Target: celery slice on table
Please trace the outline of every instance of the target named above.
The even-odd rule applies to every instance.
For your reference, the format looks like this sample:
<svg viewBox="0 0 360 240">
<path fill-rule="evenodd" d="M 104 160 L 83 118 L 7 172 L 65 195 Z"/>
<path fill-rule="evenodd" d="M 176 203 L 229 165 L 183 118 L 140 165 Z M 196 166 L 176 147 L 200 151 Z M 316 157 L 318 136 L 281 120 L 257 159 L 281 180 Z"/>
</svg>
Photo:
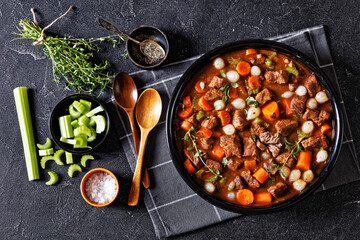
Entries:
<svg viewBox="0 0 360 240">
<path fill-rule="evenodd" d="M 70 115 L 67 115 L 59 117 L 59 124 L 61 136 L 65 138 L 70 138 L 74 136 L 73 128 L 71 124 L 71 117 Z"/>
<path fill-rule="evenodd" d="M 91 110 L 92 102 L 82 99 L 80 99 L 79 102 L 84 105 L 86 109 L 84 113 L 82 114 L 85 114 Z"/>
<path fill-rule="evenodd" d="M 31 118 L 30 109 L 28 98 L 27 89 L 26 87 L 16 87 L 13 91 L 16 107 L 18 118 L 21 134 L 23 145 L 24 153 L 29 181 L 39 179 L 39 170 L 37 156 L 37 152 L 35 144 L 34 136 Z"/>
<path fill-rule="evenodd" d="M 98 113 L 103 111 L 104 109 L 101 105 L 93 109 L 85 115 L 88 117 L 90 117 Z"/>
<path fill-rule="evenodd" d="M 86 106 L 85 106 L 81 103 L 79 101 L 75 100 L 72 104 L 75 109 L 82 114 L 84 114 L 86 110 Z"/>
<path fill-rule="evenodd" d="M 91 135 L 91 131 L 87 126 L 83 125 L 79 127 L 74 130 L 74 135 L 77 136 L 81 134 L 87 135 L 89 138 Z"/>
<path fill-rule="evenodd" d="M 88 126 L 88 125 L 90 121 L 90 120 L 86 115 L 82 115 L 84 116 L 81 116 L 78 120 L 79 125 L 84 125 Z"/>
<path fill-rule="evenodd" d="M 49 149 L 52 147 L 52 143 L 50 138 L 47 138 L 45 143 L 43 144 L 39 144 L 38 142 L 37 146 L 40 150 L 44 150 Z"/>
<path fill-rule="evenodd" d="M 89 160 L 94 160 L 94 157 L 91 155 L 83 155 L 81 158 L 80 162 L 83 167 L 86 167 L 86 161 Z"/>
<path fill-rule="evenodd" d="M 91 130 L 91 135 L 92 136 L 88 137 L 87 142 L 93 142 L 96 138 L 96 134 L 97 136 L 95 129 L 91 127 L 88 128 Z"/>
<path fill-rule="evenodd" d="M 58 152 L 57 150 L 53 156 L 46 156 L 41 158 L 40 163 L 42 168 L 45 169 L 46 167 L 46 162 L 50 160 L 54 160 L 58 165 L 64 165 L 64 164 L 61 160 L 61 156 L 63 155 L 65 151 L 63 150 L 58 150 Z"/>
<path fill-rule="evenodd" d="M 61 136 L 60 141 L 68 144 L 75 145 L 76 144 L 76 140 L 74 139 L 70 139 L 62 137 Z"/>
<path fill-rule="evenodd" d="M 80 117 L 81 115 L 81 113 L 74 108 L 73 104 L 72 103 L 69 107 L 69 112 L 72 118 L 72 119 L 76 119 Z"/>
<path fill-rule="evenodd" d="M 46 156 L 50 155 L 54 153 L 53 148 L 48 148 L 50 149 L 43 149 L 39 150 L 39 156 Z"/>
<path fill-rule="evenodd" d="M 85 148 L 89 147 L 87 145 L 87 136 L 84 134 L 80 134 L 78 135 L 74 138 L 76 141 L 76 145 L 75 143 L 74 148 Z"/>
<path fill-rule="evenodd" d="M 71 177 L 72 179 L 74 172 L 79 171 L 77 172 L 82 172 L 82 171 L 81 167 L 77 164 L 73 164 L 71 165 L 70 165 L 68 169 L 68 173 L 69 177 Z"/>
<path fill-rule="evenodd" d="M 46 185 L 55 185 L 53 184 L 57 183 L 58 179 L 58 174 L 56 172 L 50 171 L 48 173 L 50 177 L 50 178 L 46 183 Z"/>
<path fill-rule="evenodd" d="M 100 115 L 96 116 L 93 117 L 93 118 L 96 123 L 96 133 L 103 133 L 101 132 L 105 131 L 106 121 L 104 116 Z"/>
<path fill-rule="evenodd" d="M 72 153 L 68 152 L 65 152 L 66 162 L 66 164 L 73 164 L 73 157 Z"/>
</svg>

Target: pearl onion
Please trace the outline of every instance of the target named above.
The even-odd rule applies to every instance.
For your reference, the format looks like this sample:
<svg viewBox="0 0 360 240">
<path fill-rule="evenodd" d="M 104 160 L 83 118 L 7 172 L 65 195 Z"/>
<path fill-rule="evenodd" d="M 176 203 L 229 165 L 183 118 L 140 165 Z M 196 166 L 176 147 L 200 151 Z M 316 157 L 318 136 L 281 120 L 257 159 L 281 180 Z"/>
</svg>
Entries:
<svg viewBox="0 0 360 240">
<path fill-rule="evenodd" d="M 230 200 L 235 200 L 235 196 L 236 197 L 234 192 L 230 192 L 227 194 L 227 198 Z"/>
<path fill-rule="evenodd" d="M 215 59 L 213 64 L 216 69 L 223 69 L 225 67 L 225 63 L 223 59 L 219 57 Z"/>
<path fill-rule="evenodd" d="M 302 191 L 306 186 L 307 183 L 304 181 L 300 179 L 299 179 L 293 183 L 293 188 L 298 191 Z"/>
<path fill-rule="evenodd" d="M 314 179 L 314 175 L 312 171 L 313 170 L 308 170 L 304 172 L 302 178 L 305 182 L 309 183 Z"/>
<path fill-rule="evenodd" d="M 204 187 L 207 192 L 212 193 L 214 192 L 216 188 L 214 184 L 212 183 L 208 182 L 204 184 Z"/>
<path fill-rule="evenodd" d="M 285 179 L 288 177 L 289 177 L 291 171 L 290 168 L 286 167 L 288 166 L 283 166 L 281 169 L 281 171 L 280 176 Z"/>
<path fill-rule="evenodd" d="M 247 115 L 246 120 L 249 120 L 247 121 L 254 119 L 260 115 L 261 113 L 261 112 L 260 108 L 250 107 L 247 112 Z"/>
<path fill-rule="evenodd" d="M 261 152 L 261 154 L 260 154 L 262 159 L 267 160 L 271 158 L 271 157 L 270 153 L 263 151 L 265 152 Z"/>
<path fill-rule="evenodd" d="M 237 82 L 239 80 L 240 76 L 237 71 L 236 71 L 230 70 L 232 71 L 228 71 L 226 74 L 227 79 L 231 82 Z"/>
<path fill-rule="evenodd" d="M 238 98 L 234 100 L 230 103 L 232 104 L 234 108 L 239 109 L 244 109 L 246 106 L 246 104 L 244 100 L 240 98 Z"/>
<path fill-rule="evenodd" d="M 215 110 L 220 110 L 225 108 L 225 103 L 221 100 L 217 100 L 214 102 L 214 106 Z"/>
<path fill-rule="evenodd" d="M 307 90 L 304 86 L 300 85 L 296 90 L 295 93 L 299 96 L 305 96 L 307 94 Z"/>
<path fill-rule="evenodd" d="M 259 76 L 261 73 L 261 69 L 257 66 L 252 66 L 251 69 L 251 75 L 254 75 Z"/>
<path fill-rule="evenodd" d="M 327 102 L 329 100 L 327 94 L 323 91 L 321 91 L 317 93 L 315 97 L 316 101 L 321 104 Z"/>
<path fill-rule="evenodd" d="M 311 133 L 314 129 L 314 125 L 312 121 L 310 120 L 305 122 L 304 122 L 302 126 L 302 132 L 306 133 L 307 134 Z"/>
<path fill-rule="evenodd" d="M 328 154 L 326 150 L 321 150 L 317 153 L 316 158 L 316 162 L 318 163 L 326 161 L 328 158 Z"/>
<path fill-rule="evenodd" d="M 224 133 L 228 135 L 233 135 L 235 132 L 235 127 L 231 124 L 229 124 L 223 127 L 223 129 Z"/>
<path fill-rule="evenodd" d="M 301 173 L 302 172 L 298 169 L 294 169 L 296 170 L 292 170 L 289 176 L 289 181 L 292 182 L 296 181 L 296 180 L 300 179 Z"/>
<path fill-rule="evenodd" d="M 294 93 L 290 91 L 287 91 L 283 93 L 282 96 L 284 98 L 288 98 L 292 97 Z"/>
<path fill-rule="evenodd" d="M 315 98 L 309 98 L 306 103 L 306 107 L 310 109 L 315 110 L 318 106 L 317 102 Z"/>
</svg>

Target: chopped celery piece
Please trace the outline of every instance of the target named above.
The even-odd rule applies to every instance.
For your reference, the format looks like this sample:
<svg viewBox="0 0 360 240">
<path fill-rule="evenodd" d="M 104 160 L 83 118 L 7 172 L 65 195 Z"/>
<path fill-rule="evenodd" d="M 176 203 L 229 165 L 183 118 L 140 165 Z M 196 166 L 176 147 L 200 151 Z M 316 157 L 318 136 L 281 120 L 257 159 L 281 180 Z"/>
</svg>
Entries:
<svg viewBox="0 0 360 240">
<path fill-rule="evenodd" d="M 196 116 L 196 120 L 200 121 L 202 118 L 206 117 L 206 113 L 203 111 L 199 111 Z"/>
<path fill-rule="evenodd" d="M 68 152 L 65 152 L 66 162 L 66 164 L 73 164 L 73 157 L 72 153 Z"/>
<path fill-rule="evenodd" d="M 76 141 L 76 145 L 75 143 L 74 148 L 87 148 L 87 136 L 83 134 L 80 134 L 74 138 Z"/>
<path fill-rule="evenodd" d="M 254 122 L 258 124 L 263 122 L 263 120 L 261 120 L 261 119 L 257 117 L 258 118 L 255 118 Z"/>
<path fill-rule="evenodd" d="M 81 115 L 81 113 L 74 108 L 73 104 L 72 103 L 69 107 L 69 112 L 72 118 L 72 119 L 76 119 L 80 117 Z"/>
<path fill-rule="evenodd" d="M 89 101 L 82 99 L 79 100 L 81 104 L 83 104 L 86 108 L 85 112 L 82 114 L 85 114 L 91 110 L 91 105 L 93 104 Z"/>
<path fill-rule="evenodd" d="M 106 122 L 105 117 L 101 115 L 96 115 L 98 116 L 94 116 L 93 118 L 96 123 L 96 133 L 101 133 L 105 130 Z"/>
<path fill-rule="evenodd" d="M 50 155 L 54 153 L 53 148 L 51 148 L 47 149 L 39 150 L 39 156 L 46 156 Z"/>
<path fill-rule="evenodd" d="M 285 70 L 289 73 L 294 75 L 297 76 L 299 75 L 299 73 L 297 69 L 293 67 L 287 67 Z"/>
<path fill-rule="evenodd" d="M 62 137 L 61 136 L 60 141 L 68 144 L 75 145 L 76 144 L 76 140 L 74 139 L 69 139 Z"/>
<path fill-rule="evenodd" d="M 50 171 L 48 173 L 50 177 L 50 178 L 46 183 L 46 185 L 52 185 L 56 183 L 57 183 L 58 179 L 58 174 L 56 172 Z"/>
<path fill-rule="evenodd" d="M 52 156 L 45 156 L 41 158 L 40 163 L 42 168 L 45 169 L 46 167 L 46 162 L 50 160 L 54 160 L 54 157 Z"/>
<path fill-rule="evenodd" d="M 48 149 L 52 147 L 52 143 L 50 138 L 47 138 L 45 143 L 43 144 L 37 144 L 37 147 L 41 150 L 43 150 Z"/>
<path fill-rule="evenodd" d="M 71 125 L 73 126 L 73 130 L 74 129 L 80 126 L 78 120 L 73 120 L 71 123 Z"/>
<path fill-rule="evenodd" d="M 61 136 L 65 138 L 70 138 L 74 136 L 73 128 L 71 124 L 71 116 L 69 115 L 64 115 L 66 116 L 59 117 L 59 123 Z"/>
<path fill-rule="evenodd" d="M 46 167 L 46 162 L 50 160 L 54 160 L 58 165 L 64 165 L 64 164 L 61 160 L 61 158 L 62 154 L 66 151 L 62 150 L 58 150 L 58 152 L 57 150 L 53 156 L 45 156 L 41 158 L 40 163 L 42 168 L 45 169 Z"/>
<path fill-rule="evenodd" d="M 91 135 L 91 131 L 87 126 L 83 125 L 79 127 L 74 130 L 74 135 L 77 136 L 81 134 L 87 135 L 89 138 Z"/>
<path fill-rule="evenodd" d="M 80 161 L 82 166 L 85 167 L 86 167 L 86 161 L 89 160 L 94 160 L 94 157 L 91 155 L 84 155 L 82 156 Z"/>
<path fill-rule="evenodd" d="M 76 110 L 82 114 L 84 114 L 86 110 L 86 106 L 85 106 L 81 103 L 79 101 L 75 100 L 72 104 Z"/>
<path fill-rule="evenodd" d="M 78 120 L 79 125 L 84 125 L 88 126 L 89 122 L 90 124 L 90 120 L 86 115 L 82 115 L 84 116 L 81 116 Z"/>
<path fill-rule="evenodd" d="M 93 117 L 94 117 L 93 115 L 90 119 L 90 121 L 88 125 L 88 126 L 93 127 L 97 124 L 96 123 Z"/>
<path fill-rule="evenodd" d="M 91 135 L 92 136 L 88 137 L 87 142 L 91 142 L 95 140 L 96 138 L 96 132 L 94 128 L 90 127 L 89 127 L 91 131 Z"/>
<path fill-rule="evenodd" d="M 68 169 L 68 173 L 69 177 L 71 177 L 72 179 L 74 172 L 79 171 L 77 172 L 82 172 L 82 171 L 81 167 L 77 164 L 73 164 L 71 165 L 70 165 Z"/>
<path fill-rule="evenodd" d="M 26 164 L 28 177 L 29 181 L 39 179 L 39 172 L 37 156 L 37 152 L 35 143 L 33 130 L 31 118 L 30 109 L 28 98 L 27 89 L 26 87 L 16 87 L 13 91 L 18 119 L 22 140 L 24 153 Z"/>
<path fill-rule="evenodd" d="M 90 117 L 98 113 L 103 111 L 104 109 L 101 105 L 93 109 L 85 115 L 88 117 Z"/>
</svg>

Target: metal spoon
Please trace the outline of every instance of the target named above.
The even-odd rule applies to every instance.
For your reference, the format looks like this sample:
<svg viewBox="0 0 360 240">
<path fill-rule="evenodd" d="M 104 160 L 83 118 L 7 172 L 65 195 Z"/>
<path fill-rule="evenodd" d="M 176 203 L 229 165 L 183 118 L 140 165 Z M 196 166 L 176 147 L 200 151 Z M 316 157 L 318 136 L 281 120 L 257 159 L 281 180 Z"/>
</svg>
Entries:
<svg viewBox="0 0 360 240">
<path fill-rule="evenodd" d="M 165 52 L 163 48 L 157 43 L 154 41 L 147 39 L 143 41 L 140 42 L 138 41 L 126 34 L 121 31 L 112 24 L 103 19 L 99 18 L 96 18 L 96 22 L 102 27 L 121 36 L 130 40 L 134 42 L 139 45 L 140 49 L 141 52 L 150 59 L 159 60 L 165 57 Z"/>
<path fill-rule="evenodd" d="M 113 84 L 113 93 L 116 103 L 126 112 L 129 119 L 130 124 L 134 143 L 136 153 L 137 155 L 139 151 L 139 147 L 140 143 L 138 134 L 135 123 L 134 115 L 134 111 L 136 103 L 138 97 L 138 93 L 136 85 L 132 77 L 124 72 L 120 72 L 115 76 Z M 150 180 L 148 170 L 144 164 L 143 186 L 147 189 L 150 185 Z"/>
<path fill-rule="evenodd" d="M 155 89 L 149 88 L 144 91 L 140 96 L 137 104 L 135 112 L 137 121 L 141 131 L 141 138 L 139 154 L 136 167 L 133 178 L 128 200 L 128 206 L 136 206 L 138 203 L 140 188 L 141 173 L 146 144 L 148 135 L 152 129 L 156 126 L 159 121 L 161 115 L 162 109 L 162 103 L 161 98 L 159 94 Z"/>
</svg>

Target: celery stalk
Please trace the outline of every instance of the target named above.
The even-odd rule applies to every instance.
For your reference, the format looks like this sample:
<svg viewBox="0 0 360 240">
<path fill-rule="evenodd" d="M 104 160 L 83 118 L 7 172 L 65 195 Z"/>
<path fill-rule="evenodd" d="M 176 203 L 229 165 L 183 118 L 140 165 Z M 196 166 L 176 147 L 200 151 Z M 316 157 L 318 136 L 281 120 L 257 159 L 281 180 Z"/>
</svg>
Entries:
<svg viewBox="0 0 360 240">
<path fill-rule="evenodd" d="M 16 107 L 20 129 L 22 138 L 24 153 L 29 181 L 39 179 L 39 171 L 37 157 L 37 153 L 33 130 L 29 104 L 27 91 L 27 87 L 16 87 L 13 91 Z"/>
</svg>

